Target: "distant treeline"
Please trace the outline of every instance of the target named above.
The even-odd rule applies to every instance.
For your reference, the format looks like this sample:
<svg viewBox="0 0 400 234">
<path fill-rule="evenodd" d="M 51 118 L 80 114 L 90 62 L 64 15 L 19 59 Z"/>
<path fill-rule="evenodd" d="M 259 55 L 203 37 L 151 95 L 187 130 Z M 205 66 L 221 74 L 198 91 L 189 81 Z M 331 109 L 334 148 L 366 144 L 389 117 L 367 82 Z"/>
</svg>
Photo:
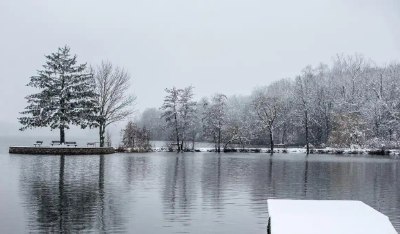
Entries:
<svg viewBox="0 0 400 234">
<path fill-rule="evenodd" d="M 149 108 L 144 111 L 138 121 L 139 125 L 149 129 L 152 140 L 175 141 L 181 150 L 190 146 L 189 142 L 198 141 L 205 141 L 214 142 L 217 149 L 230 147 L 233 143 L 244 147 L 251 144 L 260 145 L 268 145 L 272 148 L 274 144 L 301 145 L 344 147 L 356 146 L 361 147 L 384 147 L 397 148 L 400 128 L 400 64 L 396 62 L 379 65 L 359 54 L 349 56 L 334 56 L 332 66 L 320 63 L 317 67 L 306 66 L 295 79 L 289 78 L 281 79 L 266 86 L 256 87 L 249 96 L 240 96 L 236 95 L 228 97 L 220 93 L 194 101 L 193 87 L 165 89 L 167 94 L 162 108 Z"/>
</svg>

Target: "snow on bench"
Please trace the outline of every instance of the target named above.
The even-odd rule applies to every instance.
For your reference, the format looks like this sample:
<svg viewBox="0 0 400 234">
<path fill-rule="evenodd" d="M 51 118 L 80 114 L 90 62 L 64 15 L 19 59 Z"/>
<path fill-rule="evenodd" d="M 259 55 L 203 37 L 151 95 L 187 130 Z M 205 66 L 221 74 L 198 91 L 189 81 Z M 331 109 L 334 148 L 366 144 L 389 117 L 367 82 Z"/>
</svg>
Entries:
<svg viewBox="0 0 400 234">
<path fill-rule="evenodd" d="M 69 146 L 67 147 L 71 146 L 75 146 L 76 148 L 77 144 L 76 142 L 65 142 L 65 145 Z"/>
<path fill-rule="evenodd" d="M 95 147 L 97 142 L 87 142 L 87 147 L 91 146 Z"/>
<path fill-rule="evenodd" d="M 378 233 L 393 234 L 397 234 L 388 217 L 360 201 L 330 200 L 286 200 L 270 199 L 267 201 L 268 205 L 269 220 L 268 223 L 268 233 L 271 234 L 358 234 L 374 234 Z"/>
<path fill-rule="evenodd" d="M 52 146 L 57 145 L 61 145 L 61 141 L 52 141 L 51 144 Z"/>
<path fill-rule="evenodd" d="M 40 147 L 43 143 L 43 141 L 36 141 L 37 142 L 33 144 L 36 148 L 36 146 Z"/>
</svg>

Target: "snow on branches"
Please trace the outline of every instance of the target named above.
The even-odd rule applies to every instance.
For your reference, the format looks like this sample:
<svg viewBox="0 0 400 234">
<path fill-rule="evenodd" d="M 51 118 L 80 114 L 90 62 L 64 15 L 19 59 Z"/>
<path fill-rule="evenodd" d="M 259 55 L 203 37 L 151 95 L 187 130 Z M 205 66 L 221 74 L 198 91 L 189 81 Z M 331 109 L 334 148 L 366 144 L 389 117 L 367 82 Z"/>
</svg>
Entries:
<svg viewBox="0 0 400 234">
<path fill-rule="evenodd" d="M 197 107 L 197 103 L 193 99 L 193 86 L 189 86 L 183 89 L 177 89 L 175 86 L 171 89 L 166 88 L 167 96 L 165 96 L 163 105 L 159 109 L 163 111 L 161 118 L 164 118 L 167 124 L 166 127 L 173 129 L 173 136 L 176 141 L 177 146 L 179 151 L 184 150 L 184 143 L 190 130 L 194 126 L 194 122 L 196 118 Z"/>
<path fill-rule="evenodd" d="M 83 128 L 96 126 L 95 117 L 98 107 L 97 97 L 94 89 L 93 74 L 86 72 L 86 64 L 77 64 L 77 55 L 71 56 L 69 46 L 64 46 L 55 53 L 46 56 L 46 63 L 43 70 L 38 70 L 38 75 L 30 77 L 30 82 L 26 85 L 40 89 L 39 93 L 29 95 L 26 97 L 28 105 L 22 113 L 23 117 L 18 118 L 19 122 L 24 126 L 19 130 L 24 130 L 39 127 L 49 127 L 52 129 L 60 129 L 60 141 L 64 143 L 65 139 L 64 129 L 69 129 L 69 125 L 78 125 Z"/>
<path fill-rule="evenodd" d="M 193 117 L 185 117 L 180 99 L 184 92 L 184 89 L 167 89 L 168 94 L 164 101 L 162 116 L 167 120 L 167 126 L 174 130 L 174 136 L 181 142 L 181 138 L 188 134 L 182 132 L 182 126 L 188 126 L 193 123 L 195 127 L 191 134 L 202 128 L 204 133 L 196 139 L 214 143 L 218 152 L 222 142 L 224 149 L 230 145 L 270 145 L 272 153 L 274 143 L 278 142 L 283 145 L 302 146 L 306 145 L 320 147 L 328 146 L 347 147 L 358 145 L 358 147 L 374 147 L 382 145 L 398 147 L 400 132 L 400 63 L 394 62 L 378 66 L 372 61 L 359 54 L 348 56 L 334 56 L 332 65 L 320 64 L 315 67 L 307 66 L 293 79 L 287 78 L 278 80 L 264 87 L 255 89 L 251 95 L 242 97 L 235 96 L 227 97 L 222 94 L 216 94 L 209 99 L 204 97 L 196 107 L 192 105 L 194 116 L 201 116 L 201 128 Z"/>
</svg>

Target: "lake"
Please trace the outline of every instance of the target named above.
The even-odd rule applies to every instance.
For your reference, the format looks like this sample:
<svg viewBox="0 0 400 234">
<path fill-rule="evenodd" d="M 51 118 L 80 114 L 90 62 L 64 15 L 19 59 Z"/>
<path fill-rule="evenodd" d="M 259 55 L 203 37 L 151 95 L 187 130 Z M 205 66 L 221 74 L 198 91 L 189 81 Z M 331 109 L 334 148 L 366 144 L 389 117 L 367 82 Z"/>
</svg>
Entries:
<svg viewBox="0 0 400 234">
<path fill-rule="evenodd" d="M 99 155 L 89 156 L 48 156 L 8 155 L 8 143 L 1 142 L 0 150 L 0 233 L 55 232 L 67 232 L 76 231 L 100 233 L 266 233 L 268 212 L 267 199 L 272 198 L 309 199 L 348 199 L 361 200 L 389 217 L 398 232 L 400 229 L 400 186 L 399 179 L 400 160 L 396 157 L 348 156 L 289 154 L 247 154 L 239 153 L 227 154 L 205 153 L 164 153 Z"/>
</svg>

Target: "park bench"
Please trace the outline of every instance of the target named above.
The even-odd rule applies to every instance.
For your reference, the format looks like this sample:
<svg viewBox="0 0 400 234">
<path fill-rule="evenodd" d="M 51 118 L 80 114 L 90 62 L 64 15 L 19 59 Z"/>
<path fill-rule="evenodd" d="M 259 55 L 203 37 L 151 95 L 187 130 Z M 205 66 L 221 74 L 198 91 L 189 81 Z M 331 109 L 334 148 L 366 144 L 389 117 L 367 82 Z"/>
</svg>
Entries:
<svg viewBox="0 0 400 234">
<path fill-rule="evenodd" d="M 61 145 L 61 142 L 59 141 L 52 141 L 51 143 L 52 147 L 54 145 Z"/>
<path fill-rule="evenodd" d="M 41 147 L 39 146 L 42 145 L 43 141 L 36 141 L 36 143 L 32 144 L 36 147 L 37 146 Z"/>
<path fill-rule="evenodd" d="M 91 146 L 95 147 L 96 146 L 96 142 L 87 142 L 87 147 Z"/>
<path fill-rule="evenodd" d="M 69 146 L 67 147 L 71 146 L 75 146 L 76 148 L 77 144 L 76 142 L 65 142 L 65 145 Z"/>
</svg>

